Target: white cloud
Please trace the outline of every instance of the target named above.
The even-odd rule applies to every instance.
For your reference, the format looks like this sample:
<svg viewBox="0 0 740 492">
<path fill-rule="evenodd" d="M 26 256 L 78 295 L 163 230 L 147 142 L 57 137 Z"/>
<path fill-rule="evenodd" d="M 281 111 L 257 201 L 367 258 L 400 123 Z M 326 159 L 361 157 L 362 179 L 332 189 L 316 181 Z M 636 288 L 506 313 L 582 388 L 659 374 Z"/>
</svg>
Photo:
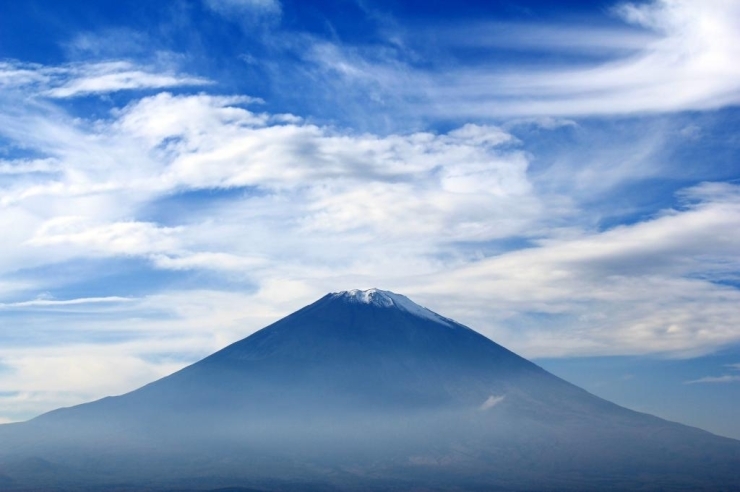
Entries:
<svg viewBox="0 0 740 492">
<path fill-rule="evenodd" d="M 107 297 L 78 298 L 74 299 L 61 300 L 46 298 L 40 298 L 28 301 L 24 301 L 11 303 L 0 303 L 0 309 L 25 308 L 32 308 L 39 307 L 43 308 L 52 307 L 50 308 L 91 304 L 128 302 L 132 300 L 124 297 L 112 296 Z"/>
<path fill-rule="evenodd" d="M 111 223 L 102 225 L 86 225 L 84 217 L 57 217 L 42 224 L 34 236 L 26 244 L 31 246 L 52 247 L 69 245 L 83 249 L 88 252 L 117 255 L 142 255 L 152 253 L 177 250 L 179 245 L 176 236 L 179 228 L 168 228 L 158 227 L 154 224 L 131 221 Z"/>
<path fill-rule="evenodd" d="M 688 0 L 657 0 L 647 4 L 625 4 L 616 10 L 627 20 L 654 30 L 662 37 L 649 42 L 638 52 L 610 62 L 581 69 L 549 69 L 545 71 L 502 75 L 479 74 L 468 87 L 472 96 L 481 95 L 482 84 L 487 82 L 498 88 L 491 95 L 502 112 L 532 114 L 592 114 L 676 111 L 694 109 L 713 109 L 740 101 L 740 72 L 733 60 L 739 57 L 740 7 L 735 1 L 713 0 L 699 3 Z"/>
<path fill-rule="evenodd" d="M 727 383 L 740 382 L 740 375 L 722 375 L 724 376 L 712 377 L 705 377 L 698 379 L 684 382 L 686 384 L 706 384 L 723 383 Z"/>
<path fill-rule="evenodd" d="M 693 109 L 712 109 L 739 102 L 740 97 L 739 70 L 732 61 L 740 55 L 738 44 L 740 5 L 733 1 L 713 0 L 699 3 L 686 0 L 658 0 L 648 4 L 626 4 L 617 9 L 628 20 L 655 30 L 663 37 L 648 44 L 636 55 L 587 70 L 574 70 L 551 74 L 548 82 L 544 77 L 533 80 L 524 90 L 533 94 L 542 94 L 546 97 L 536 101 L 531 109 L 549 113 L 587 114 L 592 113 L 623 113 L 649 111 L 669 111 Z M 566 109 L 567 104 L 573 105 L 570 110 Z"/>
<path fill-rule="evenodd" d="M 155 74 L 138 71 L 121 71 L 96 75 L 90 75 L 73 80 L 62 86 L 50 90 L 46 93 L 53 98 L 66 98 L 92 94 L 98 94 L 137 89 L 155 89 L 189 85 L 202 85 L 208 82 L 202 79 L 190 78 L 180 78 L 176 76 Z"/>
<path fill-rule="evenodd" d="M 505 395 L 498 396 L 492 395 L 484 401 L 484 403 L 480 406 L 480 410 L 484 411 L 494 407 L 500 403 L 505 399 Z"/>
<path fill-rule="evenodd" d="M 180 365 L 174 364 L 167 368 L 145 363 L 142 359 L 127 355 L 115 355 L 108 349 L 103 353 L 93 354 L 91 346 L 86 350 L 79 347 L 76 353 L 53 355 L 26 355 L 17 357 L 7 356 L 3 358 L 4 363 L 13 369 L 13 383 L 5 381 L 4 387 L 9 391 L 22 390 L 29 387 L 29 383 L 33 381 L 34 391 L 49 392 L 71 392 L 100 393 L 104 390 L 112 391 L 116 393 L 134 389 L 136 384 L 142 384 L 163 376 L 179 367 Z M 105 378 L 100 378 L 101 372 L 106 374 Z"/>
<path fill-rule="evenodd" d="M 420 133 L 386 136 L 345 134 L 290 118 L 250 112 L 242 106 L 259 102 L 247 97 L 175 96 L 165 93 L 142 99 L 115 113 L 111 122 L 67 121 L 56 112 L 46 113 L 35 108 L 21 120 L 6 115 L 6 135 L 47 155 L 57 172 L 6 181 L 0 202 L 5 208 L 5 219 L 23 223 L 8 246 L 8 268 L 18 264 L 13 255 L 34 255 L 40 263 L 87 256 L 138 256 L 150 259 L 156 267 L 171 269 L 213 268 L 219 269 L 255 267 L 275 254 L 275 237 L 292 247 L 301 240 L 291 238 L 302 233 L 307 242 L 316 241 L 316 249 L 307 254 L 325 256 L 332 249 L 347 261 L 355 261 L 354 246 L 379 233 L 395 240 L 387 248 L 400 247 L 409 235 L 424 241 L 411 247 L 433 253 L 438 236 L 444 241 L 483 240 L 519 233 L 540 216 L 541 208 L 527 179 L 528 158 L 516 148 L 511 136 L 497 127 L 467 125 L 446 134 Z M 228 201 L 222 209 L 209 208 L 208 212 L 218 214 L 218 222 L 194 212 L 179 219 L 188 226 L 168 227 L 132 218 L 151 201 L 191 190 L 223 190 L 247 186 L 257 193 Z M 241 249 L 233 237 L 242 237 L 240 223 L 250 223 L 250 248 Z M 346 234 L 353 246 L 325 247 L 336 233 Z M 30 164 L 12 163 L 7 166 L 17 171 Z"/>
<path fill-rule="evenodd" d="M 202 96 L 175 97 L 161 94 L 143 100 L 125 109 L 114 127 L 141 140 L 163 159 L 171 162 L 159 179 L 169 187 L 208 188 L 257 187 L 289 196 L 293 204 L 300 203 L 305 212 L 299 222 L 303 231 L 331 231 L 364 228 L 409 231 L 410 224 L 396 212 L 403 209 L 422 211 L 428 220 L 416 222 L 419 235 L 449 227 L 447 236 L 454 239 L 496 237 L 522 227 L 538 210 L 526 178 L 527 160 L 524 154 L 515 150 L 499 153 L 498 146 L 511 141 L 511 137 L 498 128 L 468 125 L 444 135 L 425 133 L 379 137 L 371 135 L 343 135 L 309 124 L 284 123 L 233 105 L 251 100 Z M 496 214 L 503 219 L 496 230 L 483 226 Z"/>
<path fill-rule="evenodd" d="M 727 374 L 720 376 L 712 376 L 704 377 L 694 380 L 685 381 L 684 385 L 685 384 L 702 384 L 729 383 L 740 382 L 740 375 L 736 374 Z M 740 370 L 740 363 L 736 364 L 729 364 L 725 367 L 736 370 Z"/>
<path fill-rule="evenodd" d="M 413 33 L 406 35 L 413 47 L 413 34 L 447 54 L 446 65 L 423 70 L 410 65 L 404 60 L 418 58 L 425 49 L 424 45 L 399 51 L 398 43 L 393 43 L 394 50 L 383 47 L 369 52 L 316 41 L 304 56 L 327 74 L 326 83 L 336 88 L 338 75 L 345 87 L 360 86 L 373 93 L 375 99 L 401 100 L 416 112 L 436 117 L 490 118 L 540 116 L 615 115 L 715 109 L 740 102 L 740 69 L 735 61 L 740 57 L 740 4 L 731 0 L 655 0 L 646 3 L 618 5 L 613 12 L 625 22 L 624 29 L 600 28 L 582 24 L 543 26 L 527 24 L 462 26 L 453 34 L 448 26 L 442 27 L 442 37 Z M 455 62 L 454 50 L 462 40 L 478 49 L 507 48 L 523 53 L 552 53 L 564 61 L 542 63 L 526 68 L 497 60 L 495 65 L 484 62 L 472 63 L 468 60 Z M 567 61 L 574 52 L 579 55 L 590 54 L 592 58 Z"/>
<path fill-rule="evenodd" d="M 124 61 L 73 64 L 55 67 L 48 67 L 36 64 L 13 63 L 7 62 L 0 63 L 0 85 L 10 89 L 22 89 L 31 86 L 41 95 L 53 98 L 68 98 L 94 94 L 105 94 L 124 90 L 159 89 L 183 86 L 202 86 L 212 83 L 206 79 L 161 71 L 156 68 L 143 68 Z"/>
<path fill-rule="evenodd" d="M 421 33 L 425 40 L 432 36 L 437 39 L 441 39 L 447 44 L 458 47 L 466 47 L 511 50 L 520 53 L 530 51 L 555 51 L 566 54 L 589 55 L 601 57 L 619 55 L 628 55 L 642 49 L 648 44 L 657 40 L 658 36 L 654 33 L 638 29 L 626 29 L 622 27 L 611 27 L 604 25 L 590 25 L 582 24 L 576 26 L 556 23 L 542 24 L 521 22 L 517 23 L 495 22 L 487 21 L 473 22 L 466 20 L 465 25 L 467 36 L 460 36 L 461 27 L 453 22 L 448 22 L 443 25 L 435 25 L 430 31 Z"/>
<path fill-rule="evenodd" d="M 40 65 L 24 63 L 15 63 L 4 61 L 0 63 L 0 87 L 9 88 L 39 84 L 43 84 L 49 82 L 50 74 L 43 70 Z"/>
<path fill-rule="evenodd" d="M 174 270 L 207 269 L 211 269 L 235 272 L 242 271 L 266 264 L 264 259 L 255 257 L 251 258 L 243 257 L 226 253 L 220 253 L 204 252 L 202 253 L 194 253 L 183 256 L 175 257 L 164 255 L 155 255 L 151 257 L 154 265 L 158 268 Z"/>
<path fill-rule="evenodd" d="M 0 160 L 0 175 L 16 175 L 36 173 L 57 173 L 63 171 L 54 159 L 20 159 L 18 160 Z"/>
<path fill-rule="evenodd" d="M 164 361 L 156 363 L 150 362 L 134 355 L 124 346 L 118 346 L 119 352 L 113 347 L 91 346 L 69 346 L 63 351 L 36 349 L 26 350 L 21 353 L 1 353 L 0 358 L 5 368 L 0 374 L 0 385 L 4 389 L 0 396 L 0 410 L 7 420 L 24 420 L 39 413 L 63 406 L 71 405 L 129 391 L 177 370 L 183 364 Z"/>
<path fill-rule="evenodd" d="M 229 18 L 235 18 L 240 21 L 249 20 L 255 20 L 262 17 L 269 16 L 280 16 L 282 9 L 281 4 L 279 0 L 203 0 L 206 6 L 215 12 Z"/>
</svg>

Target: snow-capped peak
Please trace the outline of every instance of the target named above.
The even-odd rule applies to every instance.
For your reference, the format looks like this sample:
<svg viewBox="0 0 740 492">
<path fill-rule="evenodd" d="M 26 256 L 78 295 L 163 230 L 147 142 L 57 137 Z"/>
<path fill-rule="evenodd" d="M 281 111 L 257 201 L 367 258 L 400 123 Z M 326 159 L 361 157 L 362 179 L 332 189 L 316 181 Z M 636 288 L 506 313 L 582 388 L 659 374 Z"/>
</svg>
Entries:
<svg viewBox="0 0 740 492">
<path fill-rule="evenodd" d="M 348 291 L 344 291 L 334 294 L 352 302 L 375 305 L 381 307 L 390 307 L 395 305 L 394 298 L 399 298 L 403 296 L 387 291 L 374 288 L 366 290 L 355 289 Z"/>
<path fill-rule="evenodd" d="M 430 310 L 419 305 L 402 295 L 374 288 L 366 290 L 355 289 L 333 293 L 334 298 L 341 298 L 347 301 L 356 303 L 367 304 L 386 308 L 395 307 L 414 315 L 449 325 L 451 321 L 439 315 Z"/>
</svg>

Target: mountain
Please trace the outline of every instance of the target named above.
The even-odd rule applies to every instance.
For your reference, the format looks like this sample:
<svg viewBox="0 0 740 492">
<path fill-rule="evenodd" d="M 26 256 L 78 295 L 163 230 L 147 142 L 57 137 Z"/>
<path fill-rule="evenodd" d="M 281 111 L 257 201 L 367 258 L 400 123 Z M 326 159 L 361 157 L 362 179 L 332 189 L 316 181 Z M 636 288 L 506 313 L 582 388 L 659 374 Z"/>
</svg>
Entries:
<svg viewBox="0 0 740 492">
<path fill-rule="evenodd" d="M 740 442 L 619 407 L 560 379 L 465 326 L 430 311 L 397 294 L 375 289 L 334 293 L 180 371 L 130 393 L 51 412 L 24 423 L 0 425 L 0 490 L 447 490 L 507 490 L 532 491 L 601 490 L 740 490 Z"/>
</svg>

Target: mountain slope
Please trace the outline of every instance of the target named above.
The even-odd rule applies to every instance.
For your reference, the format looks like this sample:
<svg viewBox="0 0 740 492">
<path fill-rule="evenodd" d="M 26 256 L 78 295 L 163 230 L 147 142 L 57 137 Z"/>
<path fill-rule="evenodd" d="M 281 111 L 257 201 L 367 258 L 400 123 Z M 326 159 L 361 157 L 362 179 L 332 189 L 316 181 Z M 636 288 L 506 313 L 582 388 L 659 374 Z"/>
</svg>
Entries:
<svg viewBox="0 0 740 492">
<path fill-rule="evenodd" d="M 49 413 L 28 422 L 0 428 L 0 490 L 26 487 L 102 488 L 125 483 L 156 490 L 244 485 L 270 490 L 283 488 L 406 489 L 413 485 L 439 489 L 530 490 L 674 490 L 729 490 L 740 487 L 740 443 L 619 407 L 594 396 L 558 378 L 464 326 L 418 306 L 403 296 L 374 289 L 331 294 L 262 330 L 174 374 L 128 394 Z"/>
</svg>

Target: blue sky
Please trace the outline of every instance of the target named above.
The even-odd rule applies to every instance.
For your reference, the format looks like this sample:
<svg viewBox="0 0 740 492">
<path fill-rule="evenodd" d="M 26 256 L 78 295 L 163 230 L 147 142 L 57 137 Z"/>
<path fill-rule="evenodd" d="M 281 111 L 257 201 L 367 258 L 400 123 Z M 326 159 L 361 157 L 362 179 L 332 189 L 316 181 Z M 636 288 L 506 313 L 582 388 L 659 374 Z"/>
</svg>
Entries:
<svg viewBox="0 0 740 492">
<path fill-rule="evenodd" d="M 330 291 L 377 287 L 405 294 L 421 304 L 464 323 L 594 393 L 635 408 L 740 438 L 733 411 L 740 402 L 740 167 L 737 162 L 740 121 L 740 6 L 734 1 L 562 2 L 509 1 L 453 2 L 362 0 L 183 0 L 171 2 L 30 0 L 0 4 L 0 343 L 0 421 L 15 421 L 55 408 L 134 389 L 245 336 Z"/>
</svg>

